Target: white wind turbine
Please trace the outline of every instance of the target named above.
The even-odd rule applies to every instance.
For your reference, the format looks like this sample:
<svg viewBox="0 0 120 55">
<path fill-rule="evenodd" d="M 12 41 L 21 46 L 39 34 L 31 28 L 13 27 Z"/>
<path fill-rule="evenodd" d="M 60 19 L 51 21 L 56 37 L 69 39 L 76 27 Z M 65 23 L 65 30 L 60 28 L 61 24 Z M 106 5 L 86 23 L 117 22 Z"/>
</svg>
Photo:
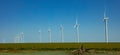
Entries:
<svg viewBox="0 0 120 55">
<path fill-rule="evenodd" d="M 42 39 L 41 34 L 41 30 L 37 31 L 39 32 L 40 43 L 42 41 L 41 37 Z"/>
<path fill-rule="evenodd" d="M 14 37 L 14 43 L 16 43 L 17 39 L 16 41 L 16 37 Z"/>
<path fill-rule="evenodd" d="M 2 43 L 6 43 L 6 40 L 4 39 L 3 38 Z"/>
<path fill-rule="evenodd" d="M 78 21 L 76 16 L 76 25 L 75 23 L 74 27 L 76 30 L 76 34 L 77 40 L 79 43 L 79 26 Z"/>
<path fill-rule="evenodd" d="M 20 37 L 20 42 L 24 42 L 24 33 L 22 32 L 21 31 L 20 35 L 19 39 Z"/>
<path fill-rule="evenodd" d="M 16 43 L 17 39 L 16 41 L 16 37 L 14 37 L 14 43 Z"/>
<path fill-rule="evenodd" d="M 20 41 L 20 36 L 18 34 L 14 39 L 14 43 L 19 43 Z"/>
<path fill-rule="evenodd" d="M 62 42 L 64 42 L 64 37 L 63 30 L 63 26 L 61 24 L 60 29 L 60 31 Z"/>
<path fill-rule="evenodd" d="M 51 41 L 51 29 L 48 29 L 49 39 L 50 37 L 49 41 L 50 39 L 50 43 Z"/>
<path fill-rule="evenodd" d="M 108 44 L 108 17 L 106 15 L 106 9 L 104 12 L 104 17 L 105 29 L 105 40 Z"/>
</svg>

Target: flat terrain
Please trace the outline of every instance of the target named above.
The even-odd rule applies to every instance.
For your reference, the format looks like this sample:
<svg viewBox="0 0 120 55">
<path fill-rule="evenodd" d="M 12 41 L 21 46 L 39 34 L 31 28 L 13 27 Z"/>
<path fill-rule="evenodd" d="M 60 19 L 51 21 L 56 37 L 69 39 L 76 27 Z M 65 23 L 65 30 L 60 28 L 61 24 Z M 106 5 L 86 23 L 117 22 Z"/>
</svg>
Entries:
<svg viewBox="0 0 120 55">
<path fill-rule="evenodd" d="M 80 48 L 82 44 L 84 47 L 85 48 L 89 49 L 87 48 L 91 49 L 89 48 L 100 49 L 109 49 L 114 50 L 112 49 L 116 50 L 120 49 L 120 43 L 107 43 L 109 44 L 105 43 L 99 42 L 97 43 L 0 43 L 0 50 L 4 49 L 8 49 L 6 50 L 11 49 L 18 49 L 22 50 L 26 49 L 30 49 L 43 50 L 52 50 L 56 49 L 61 50 L 61 49 L 66 50 L 71 50 Z"/>
<path fill-rule="evenodd" d="M 73 55 L 72 52 L 73 50 L 77 50 L 77 49 L 81 48 L 82 44 L 85 49 L 90 49 L 91 52 L 87 52 L 83 54 L 86 55 L 120 55 L 120 43 L 118 42 L 119 43 L 115 43 L 111 42 L 113 43 L 107 43 L 109 44 L 100 42 L 98 43 L 0 43 L 0 55 Z"/>
<path fill-rule="evenodd" d="M 70 52 L 72 51 L 22 51 L 20 52 L 6 52 L 2 53 L 4 52 L 0 52 L 0 55 L 74 55 Z M 104 52 L 94 53 L 86 53 L 82 55 L 119 55 L 120 53 L 120 51 L 108 51 L 110 52 L 106 52 L 102 53 Z"/>
<path fill-rule="evenodd" d="M 37 52 L 33 51 L 23 51 L 21 52 L 9 52 L 5 53 L 4 51 L 4 53 L 0 52 L 0 55 L 72 55 L 70 52 L 66 51 L 35 51 Z"/>
</svg>

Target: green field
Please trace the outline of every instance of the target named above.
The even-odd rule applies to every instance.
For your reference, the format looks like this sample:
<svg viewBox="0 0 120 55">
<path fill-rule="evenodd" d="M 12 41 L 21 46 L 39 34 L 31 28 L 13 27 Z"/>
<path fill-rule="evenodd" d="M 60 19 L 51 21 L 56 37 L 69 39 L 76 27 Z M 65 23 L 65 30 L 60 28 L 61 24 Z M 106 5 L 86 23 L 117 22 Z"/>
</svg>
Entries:
<svg viewBox="0 0 120 55">
<path fill-rule="evenodd" d="M 33 52 L 29 51 L 31 52 L 27 51 L 21 51 L 23 52 L 13 53 L 0 53 L 0 55 L 72 55 L 70 52 L 66 51 L 39 51 Z"/>
<path fill-rule="evenodd" d="M 23 51 L 19 52 L 14 52 L 16 53 L 10 52 L 4 53 L 0 52 L 0 55 L 74 55 L 70 52 L 72 51 Z M 119 51 L 119 53 L 117 52 L 108 52 L 104 53 L 86 53 L 82 55 L 119 55 L 120 53 Z"/>
<path fill-rule="evenodd" d="M 80 48 L 82 44 L 84 47 L 84 48 L 91 49 L 107 49 L 116 50 L 120 50 L 120 43 L 119 42 L 117 43 L 113 42 L 106 44 L 108 43 L 97 42 L 99 43 L 0 43 L 0 47 L 1 51 L 3 48 L 3 50 L 6 49 L 16 49 L 23 50 L 28 49 L 41 50 L 58 50 L 56 49 L 61 50 L 71 50 Z"/>
</svg>

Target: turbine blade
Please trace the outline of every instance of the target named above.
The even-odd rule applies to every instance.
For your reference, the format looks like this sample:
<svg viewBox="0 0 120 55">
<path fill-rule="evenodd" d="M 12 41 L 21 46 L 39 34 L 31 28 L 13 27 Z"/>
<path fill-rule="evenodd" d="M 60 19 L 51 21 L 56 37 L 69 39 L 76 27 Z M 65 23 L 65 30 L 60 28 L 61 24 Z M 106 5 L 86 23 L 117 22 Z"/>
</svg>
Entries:
<svg viewBox="0 0 120 55">
<path fill-rule="evenodd" d="M 48 29 L 48 32 L 51 32 L 51 29 Z"/>
<path fill-rule="evenodd" d="M 75 23 L 74 28 L 76 28 L 76 24 Z"/>
<path fill-rule="evenodd" d="M 76 28 L 78 24 L 78 16 L 76 16 L 76 25 L 75 23 L 74 28 Z"/>
<path fill-rule="evenodd" d="M 77 21 L 78 17 L 76 17 L 76 24 L 78 24 L 78 19 Z"/>
<path fill-rule="evenodd" d="M 40 33 L 41 31 L 42 30 L 37 31 Z"/>
</svg>

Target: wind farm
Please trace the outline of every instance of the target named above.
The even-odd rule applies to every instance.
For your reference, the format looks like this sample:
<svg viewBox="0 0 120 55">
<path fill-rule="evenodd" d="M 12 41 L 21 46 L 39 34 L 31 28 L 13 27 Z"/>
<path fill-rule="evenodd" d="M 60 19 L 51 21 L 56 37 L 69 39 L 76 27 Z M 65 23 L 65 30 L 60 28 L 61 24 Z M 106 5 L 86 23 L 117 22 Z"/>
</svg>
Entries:
<svg viewBox="0 0 120 55">
<path fill-rule="evenodd" d="M 0 3 L 0 50 L 0 55 L 119 55 L 120 53 L 120 24 L 120 14 L 120 5 L 120 1 L 118 0 L 113 0 L 115 1 L 109 0 L 83 0 L 13 0 L 7 1 L 1 0 Z"/>
<path fill-rule="evenodd" d="M 79 19 L 78 16 L 75 18 L 76 21 L 75 22 L 74 28 L 73 28 L 75 33 L 74 32 L 75 36 L 72 38 L 76 40 L 72 42 L 72 44 L 73 42 L 77 42 L 80 43 L 80 39 L 79 39 L 80 37 L 79 35 L 80 33 L 79 33 L 79 23 L 78 20 Z M 110 43 L 108 42 L 108 17 L 106 16 L 106 13 L 104 12 L 105 34 L 104 35 L 105 35 L 105 41 L 106 43 Z M 23 32 L 20 32 L 19 34 L 18 33 L 16 37 L 14 37 L 14 43 L 25 43 L 24 41 L 24 33 Z M 64 43 L 65 42 L 65 38 L 64 38 L 64 28 L 63 28 L 63 25 L 61 25 L 58 27 L 60 29 L 56 31 L 59 32 L 60 35 L 59 36 L 60 36 L 60 39 L 61 41 L 58 41 Z M 54 37 L 52 37 L 52 31 L 51 31 L 51 28 L 48 28 L 48 37 L 47 38 L 49 39 L 48 43 L 51 43 L 52 41 L 54 43 L 57 42 L 57 41 L 53 41 L 52 39 L 54 39 Z M 38 31 L 39 42 L 38 43 L 42 43 L 42 42 L 45 43 L 42 41 L 42 39 L 44 36 L 42 36 L 44 34 L 41 32 L 41 29 Z M 4 43 L 6 42 L 4 41 Z M 59 31 L 60 31 L 60 32 Z M 27 43 L 27 42 L 26 43 Z M 47 43 L 47 42 L 46 43 Z"/>
<path fill-rule="evenodd" d="M 71 50 L 75 49 L 80 48 L 78 47 L 84 44 L 84 46 L 88 46 L 85 48 L 89 48 L 92 49 L 90 48 L 95 49 L 120 49 L 119 47 L 119 45 L 120 47 L 119 42 L 109 42 L 108 39 L 108 17 L 106 15 L 106 9 L 104 12 L 104 17 L 103 15 L 104 19 L 103 17 L 104 21 L 104 29 L 105 31 L 103 35 L 105 36 L 105 42 L 82 42 L 79 40 L 83 37 L 80 38 L 79 28 L 79 24 L 78 20 L 81 18 L 78 18 L 78 16 L 75 18 L 73 19 L 76 20 L 75 23 L 74 28 L 73 28 L 75 36 L 72 38 L 76 40 L 72 42 L 64 42 L 66 41 L 65 38 L 64 34 L 66 35 L 64 31 L 66 29 L 64 29 L 62 24 L 58 27 L 56 28 L 60 28 L 56 31 L 59 32 L 59 36 L 57 38 L 59 37 L 60 41 L 61 42 L 53 41 L 54 38 L 52 34 L 55 33 L 50 29 L 52 28 L 48 28 L 47 33 L 48 31 L 47 35 L 48 35 L 46 39 L 48 39 L 48 42 L 44 42 L 43 43 L 42 38 L 44 38 L 42 31 L 41 30 L 43 29 L 38 30 L 38 38 L 39 42 L 25 42 L 25 38 L 23 37 L 25 37 L 23 32 L 18 33 L 16 37 L 14 37 L 14 42 L 12 43 L 8 43 L 4 40 L 3 39 L 3 43 L 0 44 L 1 45 L 0 48 L 3 49 L 10 48 L 7 46 L 11 45 L 9 46 L 13 45 L 17 45 L 18 46 L 17 49 L 22 49 L 20 48 L 28 49 L 33 49 L 31 48 L 38 50 L 36 49 L 41 49 L 41 50 L 46 49 L 50 50 L 48 49 L 70 49 L 68 50 L 73 49 Z M 10 49 L 14 49 L 12 46 Z M 30 47 L 28 48 L 25 46 L 29 46 Z M 19 47 L 22 45 L 24 47 Z M 92 45 L 96 45 L 97 46 L 92 46 Z M 65 45 L 67 44 L 68 46 Z M 35 48 L 32 47 L 34 46 Z M 48 47 L 45 46 L 50 46 Z M 30 46 L 28 45 L 32 45 Z M 41 45 L 43 46 L 40 46 Z"/>
<path fill-rule="evenodd" d="M 24 41 L 24 33 L 22 32 L 20 33 L 15 37 L 14 38 L 14 43 L 23 43 Z"/>
<path fill-rule="evenodd" d="M 63 44 L 63 43 L 71 43 L 72 44 L 72 43 L 79 43 L 79 44 L 83 44 L 83 43 L 90 43 L 93 44 L 94 42 L 80 42 L 80 39 L 79 38 L 81 37 L 79 36 L 80 33 L 79 33 L 79 22 L 78 22 L 78 19 L 79 19 L 78 16 L 76 18 L 74 18 L 76 21 L 75 22 L 74 28 L 73 28 L 75 33 L 74 32 L 75 36 L 72 38 L 76 40 L 72 42 L 65 42 L 65 37 L 64 37 L 64 29 L 62 24 L 58 27 L 59 29 L 58 31 L 60 35 L 59 36 L 61 41 L 59 42 L 51 40 L 54 39 L 54 37 L 52 37 L 52 31 L 51 31 L 51 28 L 48 28 L 48 37 L 47 38 L 50 40 L 48 42 L 44 42 L 42 41 L 42 38 L 44 38 L 44 37 L 42 32 L 41 29 L 38 31 L 38 36 L 39 38 L 38 38 L 39 39 L 39 42 L 36 42 L 36 43 L 42 43 L 43 44 L 43 43 L 47 43 L 48 44 L 48 43 L 59 43 L 59 44 Z M 103 17 L 104 17 L 104 24 L 105 24 L 105 28 L 104 29 L 105 29 L 105 32 L 104 32 L 105 34 L 103 34 L 105 36 L 105 42 L 97 42 L 100 43 L 100 44 L 103 43 L 104 44 L 106 42 L 108 44 L 108 43 L 110 44 L 115 42 L 110 42 L 108 41 L 108 17 L 106 16 L 106 8 L 104 12 L 104 16 Z M 24 40 L 25 38 L 24 38 L 24 33 L 22 32 L 19 33 L 19 34 L 18 33 L 16 37 L 14 37 L 14 42 L 13 43 L 17 43 L 18 45 L 19 43 L 23 43 L 23 44 L 26 43 L 26 44 L 30 42 L 25 42 L 25 40 Z M 3 40 L 3 43 L 8 43 L 5 40 Z M 35 43 L 34 41 L 33 43 Z M 101 21 L 102 22 L 102 21 Z M 32 43 L 32 42 L 31 42 Z M 95 43 L 96 43 L 96 42 Z"/>
<path fill-rule="evenodd" d="M 2 37 L 4 37 L 6 43 L 12 43 L 27 42 L 25 43 L 34 42 L 71 42 L 107 42 L 105 43 L 114 42 L 119 42 L 119 38 L 116 37 L 119 37 L 119 26 L 118 15 L 115 15 L 114 12 L 115 11 L 112 7 L 110 10 L 109 6 L 112 6 L 106 3 L 110 1 L 101 1 L 101 3 L 96 5 L 97 4 L 94 4 L 94 2 L 87 3 L 90 4 L 92 4 L 97 6 L 89 5 L 85 6 L 86 5 L 86 1 L 84 1 L 84 4 L 82 3 L 83 1 L 75 0 L 74 2 L 70 1 L 68 3 L 65 1 L 59 3 L 58 1 L 53 2 L 55 1 L 48 2 L 49 4 L 52 3 L 50 7 L 50 5 L 46 5 L 46 7 L 44 4 L 47 4 L 42 1 L 41 2 L 45 3 L 43 4 L 41 3 L 34 3 L 35 5 L 31 4 L 35 7 L 36 4 L 36 8 L 30 7 L 31 3 L 27 3 L 30 4 L 23 8 L 22 6 L 21 4 L 21 8 L 15 7 L 14 8 L 18 8 L 18 10 L 14 9 L 16 10 L 15 12 L 13 8 L 12 8 L 10 9 L 16 13 L 18 12 L 18 14 L 13 14 L 17 16 L 18 17 L 13 17 L 13 15 L 11 14 L 7 15 L 2 18 L 2 15 L 1 18 L 3 19 L 0 19 L 1 21 L 1 25 L 2 27 L 0 29 L 2 30 L 1 32 L 1 36 L 0 40 L 1 44 L 3 42 Z M 63 2 L 67 3 L 66 4 L 66 6 L 64 8 Z M 24 13 L 23 11 L 24 10 L 27 11 Z M 3 5 L 4 10 L 6 10 Z M 99 1 L 95 1 L 96 3 Z M 113 6 L 117 8 L 119 7 Z M 21 11 L 23 12 L 21 13 L 19 12 Z M 112 19 L 108 19 L 108 17 L 110 18 Z M 100 5 L 100 8 L 99 6 L 98 6 L 97 5 Z M 102 7 L 107 6 L 104 8 Z M 7 5 L 6 5 L 6 6 L 10 7 Z M 79 6 L 82 5 L 84 5 L 83 6 Z M 27 8 L 28 6 L 29 8 L 29 9 Z M 22 8 L 24 9 L 22 11 Z M 40 7 L 38 6 L 41 5 Z M 20 9 L 20 11 L 17 11 L 19 10 Z M 11 13 L 13 12 L 8 12 Z M 113 18 L 116 17 L 118 18 Z M 50 26 L 49 28 L 47 27 Z M 8 4 L 7 2 L 6 4 Z M 13 6 L 12 4 L 11 6 Z M 7 14 L 6 12 L 5 14 Z M 10 19 L 9 17 L 10 15 Z M 117 23 L 116 21 L 117 19 Z M 38 4 L 40 5 L 37 5 Z M 5 18 L 7 19 L 4 19 Z"/>
<path fill-rule="evenodd" d="M 0 46 L 1 44 L 0 48 L 3 49 L 10 48 L 8 46 L 11 45 L 9 46 L 14 45 L 16 45 L 12 47 L 9 49 L 14 49 L 14 48 L 17 44 L 17 47 L 15 49 L 17 48 L 18 49 L 22 49 L 20 48 L 27 49 L 33 49 L 39 50 L 37 49 L 42 50 L 49 50 L 54 49 L 54 50 L 58 49 L 65 50 L 66 49 L 71 50 L 79 48 L 79 46 L 83 45 L 87 48 L 92 49 L 102 49 L 106 50 L 107 48 L 107 50 L 114 49 L 120 49 L 120 47 L 118 46 L 120 46 L 119 42 L 109 42 L 108 39 L 108 21 L 107 23 L 108 19 L 105 12 L 104 11 L 104 16 L 105 30 L 105 42 L 80 42 L 79 37 L 80 32 L 79 34 L 79 28 L 78 17 L 76 17 L 75 26 L 74 24 L 75 34 L 74 32 L 75 36 L 76 37 L 72 38 L 76 40 L 73 42 L 65 42 L 64 35 L 64 30 L 63 25 L 60 25 L 58 28 L 60 29 L 57 31 L 61 31 L 59 32 L 60 36 L 60 40 L 62 40 L 60 42 L 56 42 L 52 40 L 54 37 L 52 37 L 52 33 L 51 28 L 48 28 L 48 35 L 49 41 L 47 42 L 42 42 L 42 40 L 43 36 L 41 35 L 43 35 L 41 29 L 38 31 L 39 42 L 33 43 L 32 42 L 30 43 L 24 42 L 24 34 L 25 33 L 21 32 L 14 38 L 14 43 L 6 43 L 5 45 L 5 40 L 3 45 L 1 42 Z M 20 47 L 21 46 L 23 47 Z M 34 45 L 34 48 L 33 47 Z"/>
</svg>

